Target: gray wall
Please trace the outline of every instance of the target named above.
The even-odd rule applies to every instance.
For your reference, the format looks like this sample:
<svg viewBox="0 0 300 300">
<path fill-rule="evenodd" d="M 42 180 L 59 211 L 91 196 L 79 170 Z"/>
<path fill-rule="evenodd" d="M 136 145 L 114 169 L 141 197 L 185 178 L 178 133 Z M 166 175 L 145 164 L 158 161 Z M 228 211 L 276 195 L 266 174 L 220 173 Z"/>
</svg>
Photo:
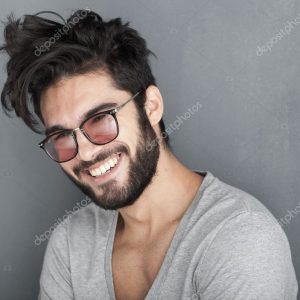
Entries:
<svg viewBox="0 0 300 300">
<path fill-rule="evenodd" d="M 300 279 L 300 242 L 299 238 L 300 218 L 300 83 L 300 50 L 300 27 L 296 18 L 300 12 L 300 0 L 190 0 L 186 1 L 172 0 L 139 0 L 57 1 L 33 0 L 22 2 L 13 0 L 9 3 L 1 3 L 0 19 L 4 20 L 5 16 L 13 10 L 17 16 L 42 10 L 55 10 L 67 18 L 73 9 L 87 7 L 98 12 L 105 18 L 121 16 L 139 30 L 147 40 L 150 47 L 159 57 L 152 60 L 152 65 L 165 101 L 166 110 L 165 117 L 166 124 L 172 124 L 198 102 L 199 110 L 172 132 L 172 144 L 178 157 L 191 168 L 211 171 L 216 176 L 229 183 L 247 191 L 261 200 L 281 222 L 290 242 L 295 267 Z M 38 149 L 37 144 L 42 137 L 31 132 L 17 119 L 10 120 L 0 112 L 0 238 L 1 242 L 0 259 L 0 298 L 7 300 L 31 300 L 37 298 L 38 284 L 46 242 L 35 246 L 35 237 L 41 235 L 58 221 L 83 200 L 84 196 L 67 180 L 56 164 L 52 162 Z M 5 78 L 4 65 L 7 57 L 1 56 L 1 86 Z"/>
</svg>

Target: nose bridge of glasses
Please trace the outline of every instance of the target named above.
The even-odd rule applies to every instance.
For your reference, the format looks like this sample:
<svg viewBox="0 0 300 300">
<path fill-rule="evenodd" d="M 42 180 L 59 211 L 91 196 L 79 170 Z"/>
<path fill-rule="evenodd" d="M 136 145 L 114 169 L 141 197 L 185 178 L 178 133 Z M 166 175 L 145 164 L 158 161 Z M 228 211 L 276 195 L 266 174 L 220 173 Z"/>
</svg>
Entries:
<svg viewBox="0 0 300 300">
<path fill-rule="evenodd" d="M 73 132 L 77 131 L 78 130 L 82 131 L 83 130 L 79 127 L 78 127 L 74 129 L 73 128 Z"/>
<path fill-rule="evenodd" d="M 87 140 L 87 138 L 86 134 L 83 129 L 83 128 L 78 127 L 74 129 L 73 128 L 72 134 L 77 141 L 78 143 L 78 136 L 76 135 L 76 131 L 78 131 L 78 129 Z"/>
<path fill-rule="evenodd" d="M 77 154 L 78 158 L 85 161 L 89 161 L 93 159 L 96 153 L 96 151 L 99 151 L 99 148 L 95 149 L 95 145 L 94 144 L 90 139 L 88 135 L 83 128 L 78 127 L 78 128 L 73 129 L 72 133 L 73 137 L 76 142 L 77 146 Z M 82 135 L 76 135 L 76 131 L 80 130 L 78 131 L 80 131 Z"/>
</svg>

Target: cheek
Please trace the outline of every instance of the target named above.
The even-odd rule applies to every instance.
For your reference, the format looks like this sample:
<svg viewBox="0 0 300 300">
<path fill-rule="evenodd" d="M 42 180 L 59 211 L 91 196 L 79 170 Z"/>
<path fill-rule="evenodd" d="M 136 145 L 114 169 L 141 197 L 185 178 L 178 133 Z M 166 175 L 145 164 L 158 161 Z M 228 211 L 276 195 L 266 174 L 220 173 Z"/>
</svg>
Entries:
<svg viewBox="0 0 300 300">
<path fill-rule="evenodd" d="M 142 133 L 140 130 L 139 125 L 136 120 L 136 119 L 131 118 L 131 121 L 130 119 L 120 118 L 119 123 L 119 134 L 116 140 L 117 141 L 126 144 L 130 149 L 133 155 L 135 151 L 133 151 L 137 145 L 139 140 Z"/>
</svg>

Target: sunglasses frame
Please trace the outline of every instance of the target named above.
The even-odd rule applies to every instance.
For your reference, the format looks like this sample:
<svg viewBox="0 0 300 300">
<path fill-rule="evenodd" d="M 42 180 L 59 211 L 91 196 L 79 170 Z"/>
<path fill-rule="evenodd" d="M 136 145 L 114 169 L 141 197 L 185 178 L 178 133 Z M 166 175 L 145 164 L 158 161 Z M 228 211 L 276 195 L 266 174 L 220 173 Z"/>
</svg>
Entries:
<svg viewBox="0 0 300 300">
<path fill-rule="evenodd" d="M 138 92 L 132 96 L 122 104 L 117 107 L 105 111 L 97 112 L 88 117 L 84 120 L 81 123 L 78 128 L 72 129 L 67 129 L 56 131 L 50 134 L 43 140 L 38 144 L 39 147 L 43 149 L 46 154 L 53 160 L 59 163 L 63 163 L 72 160 L 78 154 L 78 150 L 79 148 L 76 136 L 75 131 L 80 130 L 83 134 L 92 144 L 97 145 L 103 145 L 107 144 L 111 142 L 117 138 L 119 134 L 119 126 L 118 121 L 116 115 L 116 113 L 120 110 L 128 103 L 141 93 L 141 91 Z M 102 115 L 111 115 L 114 119 L 116 124 L 117 130 L 116 136 L 111 140 L 109 142 L 103 143 L 97 143 L 92 140 L 91 139 L 88 134 L 84 129 L 83 126 L 91 119 L 95 117 Z M 76 151 L 74 155 L 74 156 L 69 159 L 65 160 L 58 160 L 51 156 L 49 152 L 46 150 L 45 145 L 50 138 L 55 135 L 61 133 L 70 133 L 70 136 L 72 136 L 76 146 Z"/>
</svg>

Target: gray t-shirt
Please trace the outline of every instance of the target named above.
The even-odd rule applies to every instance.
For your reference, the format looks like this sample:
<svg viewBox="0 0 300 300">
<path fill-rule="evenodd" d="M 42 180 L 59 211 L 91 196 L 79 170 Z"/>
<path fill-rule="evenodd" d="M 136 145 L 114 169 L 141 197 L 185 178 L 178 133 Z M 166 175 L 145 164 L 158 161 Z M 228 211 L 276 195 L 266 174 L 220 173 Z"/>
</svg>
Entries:
<svg viewBox="0 0 300 300">
<path fill-rule="evenodd" d="M 178 299 L 225 300 L 296 300 L 298 288 L 295 272 L 292 262 L 290 248 L 286 235 L 275 218 L 261 202 L 247 193 L 224 183 L 210 173 L 200 171 L 201 175 L 206 175 L 195 197 L 179 223 L 160 269 L 145 299 L 174 300 Z M 118 211 L 105 211 L 91 202 L 57 227 L 48 242 L 40 282 L 39 300 L 102 300 L 115 299 L 114 293 L 111 262 L 113 241 L 117 222 Z"/>
</svg>

